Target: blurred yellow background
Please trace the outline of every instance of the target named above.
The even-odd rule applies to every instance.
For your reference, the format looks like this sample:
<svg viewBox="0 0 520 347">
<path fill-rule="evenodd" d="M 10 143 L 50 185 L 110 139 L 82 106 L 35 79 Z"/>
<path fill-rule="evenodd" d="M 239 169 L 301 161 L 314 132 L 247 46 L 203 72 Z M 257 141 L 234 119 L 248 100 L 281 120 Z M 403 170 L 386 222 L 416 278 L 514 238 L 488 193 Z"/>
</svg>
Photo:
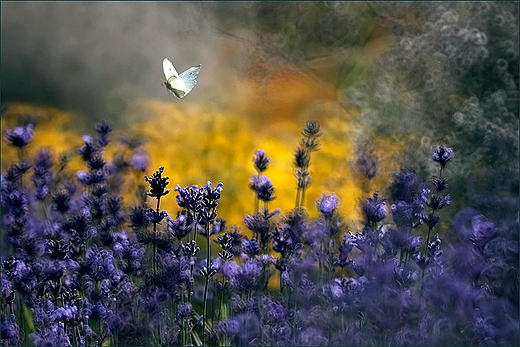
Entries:
<svg viewBox="0 0 520 347">
<path fill-rule="evenodd" d="M 402 145 L 394 140 L 376 138 L 356 122 L 357 113 L 347 105 L 332 82 L 345 61 L 356 64 L 355 79 L 360 79 L 378 57 L 389 48 L 392 39 L 376 29 L 365 44 L 339 53 L 323 54 L 298 65 L 277 61 L 257 47 L 251 52 L 250 43 L 224 36 L 220 37 L 216 56 L 209 65 L 203 65 L 199 79 L 203 81 L 205 71 L 222 86 L 218 100 L 212 100 L 210 95 L 204 103 L 197 100 L 196 94 L 205 90 L 198 86 L 183 100 L 172 97 L 166 100 L 149 97 L 133 98 L 116 119 L 108 119 L 114 126 L 106 155 L 107 159 L 124 149 L 115 139 L 124 134 L 145 140 L 144 148 L 150 153 L 152 163 L 145 174 L 131 177 L 125 185 L 124 200 L 127 206 L 136 202 L 135 187 L 144 183 L 144 176 L 151 174 L 164 165 L 164 175 L 169 176 L 171 193 L 161 201 L 161 205 L 174 219 L 179 208 L 176 203 L 174 188 L 177 183 L 182 186 L 197 185 L 202 186 L 209 180 L 216 184 L 223 181 L 224 189 L 218 210 L 219 216 L 232 224 L 239 224 L 244 234 L 249 234 L 242 222 L 245 213 L 254 213 L 254 193 L 249 187 L 249 179 L 255 172 L 252 159 L 257 148 L 265 150 L 272 161 L 265 173 L 273 182 L 276 199 L 269 204 L 269 209 L 281 208 L 282 213 L 294 208 L 296 191 L 293 154 L 302 137 L 301 131 L 307 120 L 316 120 L 322 128 L 321 149 L 312 154 L 310 168 L 313 181 L 306 191 L 304 205 L 311 218 L 318 215 L 314 200 L 324 192 L 334 192 L 342 199 L 339 209 L 350 229 L 359 231 L 360 209 L 359 202 L 376 191 L 383 194 L 391 179 L 391 172 L 398 169 L 394 156 Z M 81 136 L 85 128 L 95 137 L 94 122 L 104 118 L 85 120 L 81 115 L 53 108 L 23 103 L 8 103 L 1 120 L 2 132 L 17 125 L 24 116 L 31 115 L 37 123 L 33 140 L 29 146 L 28 154 L 33 156 L 39 146 L 50 146 L 56 155 L 68 150 L 72 155 L 69 169 L 75 175 L 75 171 L 86 169 L 76 152 L 83 142 Z M 379 159 L 378 174 L 362 192 L 360 181 L 352 172 L 350 162 L 355 159 L 354 144 L 361 138 L 371 139 Z M 18 157 L 15 148 L 4 145 L 2 149 L 2 167 L 4 171 Z"/>
</svg>

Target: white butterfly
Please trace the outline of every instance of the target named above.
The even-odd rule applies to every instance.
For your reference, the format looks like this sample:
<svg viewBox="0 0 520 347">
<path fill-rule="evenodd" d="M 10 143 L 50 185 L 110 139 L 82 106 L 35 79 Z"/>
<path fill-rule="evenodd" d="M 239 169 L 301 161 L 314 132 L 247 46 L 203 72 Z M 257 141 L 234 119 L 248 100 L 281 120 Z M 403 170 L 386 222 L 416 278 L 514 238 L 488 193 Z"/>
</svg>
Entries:
<svg viewBox="0 0 520 347">
<path fill-rule="evenodd" d="M 170 60 L 164 57 L 163 64 L 163 69 L 166 80 L 164 83 L 167 89 L 174 93 L 178 98 L 182 98 L 185 96 L 193 89 L 197 82 L 196 78 L 200 71 L 201 65 L 191 67 L 179 75 Z"/>
</svg>

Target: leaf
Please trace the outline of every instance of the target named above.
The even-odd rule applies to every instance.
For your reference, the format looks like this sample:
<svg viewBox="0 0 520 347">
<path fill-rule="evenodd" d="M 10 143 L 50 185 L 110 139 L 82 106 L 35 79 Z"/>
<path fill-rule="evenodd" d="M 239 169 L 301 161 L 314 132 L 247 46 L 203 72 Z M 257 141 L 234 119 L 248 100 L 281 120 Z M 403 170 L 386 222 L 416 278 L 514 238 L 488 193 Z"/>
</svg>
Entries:
<svg viewBox="0 0 520 347">
<path fill-rule="evenodd" d="M 201 340 L 200 337 L 199 337 L 197 332 L 192 330 L 191 332 L 193 339 L 195 342 L 196 346 L 201 346 L 203 345 Z"/>
<path fill-rule="evenodd" d="M 22 308 L 23 316 L 25 320 L 26 326 L 28 328 L 31 333 L 35 331 L 33 321 L 32 315 L 25 303 L 23 303 Z"/>
</svg>

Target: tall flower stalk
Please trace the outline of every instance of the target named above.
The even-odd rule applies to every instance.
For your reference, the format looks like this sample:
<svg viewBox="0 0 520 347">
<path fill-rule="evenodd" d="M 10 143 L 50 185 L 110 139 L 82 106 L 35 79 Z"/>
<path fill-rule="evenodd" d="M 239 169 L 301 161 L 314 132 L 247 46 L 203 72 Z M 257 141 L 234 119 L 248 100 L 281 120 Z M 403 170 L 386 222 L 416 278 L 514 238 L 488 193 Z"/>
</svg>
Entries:
<svg viewBox="0 0 520 347">
<path fill-rule="evenodd" d="M 217 217 L 216 207 L 218 206 L 218 201 L 221 197 L 220 194 L 223 188 L 223 184 L 219 183 L 215 188 L 212 188 L 212 184 L 209 180 L 202 191 L 200 218 L 200 223 L 204 226 L 205 234 L 207 241 L 207 250 L 206 265 L 200 271 L 201 275 L 205 277 L 205 283 L 203 305 L 203 343 L 205 346 L 207 335 L 206 328 L 208 316 L 207 315 L 207 298 L 209 281 L 211 277 L 215 275 L 216 271 L 211 264 L 211 232 L 210 227 Z"/>
<path fill-rule="evenodd" d="M 306 188 L 312 181 L 312 177 L 310 174 L 309 169 L 311 153 L 319 150 L 319 143 L 318 138 L 321 134 L 320 127 L 316 121 L 308 121 L 302 131 L 303 136 L 304 136 L 300 143 L 300 147 L 296 149 L 294 156 L 295 156 L 295 161 L 296 169 L 294 173 L 297 181 L 297 191 L 295 203 L 295 208 L 303 206 Z"/>
<path fill-rule="evenodd" d="M 439 194 L 448 187 L 447 180 L 443 175 L 443 171 L 448 163 L 452 161 L 452 149 L 443 147 L 441 146 L 434 151 L 432 158 L 436 163 L 440 165 L 439 172 L 439 177 L 433 177 L 431 181 L 437 193 L 432 195 L 428 201 L 426 201 L 427 206 L 430 207 L 430 213 L 425 217 L 424 221 L 428 228 L 427 236 L 425 246 L 424 254 L 426 255 L 429 244 L 431 231 L 437 224 L 439 220 L 439 216 L 434 213 L 451 203 L 451 199 L 450 195 L 442 196 Z"/>
<path fill-rule="evenodd" d="M 150 187 L 150 191 L 146 195 L 157 199 L 156 209 L 153 214 L 152 220 L 153 224 L 153 229 L 154 235 L 157 231 L 157 224 L 166 216 L 167 216 L 166 212 L 162 212 L 159 210 L 161 197 L 167 195 L 170 191 L 170 189 L 166 189 L 166 186 L 170 183 L 166 181 L 170 178 L 168 177 L 162 177 L 162 174 L 165 168 L 161 166 L 150 178 L 145 175 L 145 180 L 149 183 Z M 153 242 L 153 270 L 155 274 L 157 270 L 157 247 L 156 242 Z"/>
</svg>

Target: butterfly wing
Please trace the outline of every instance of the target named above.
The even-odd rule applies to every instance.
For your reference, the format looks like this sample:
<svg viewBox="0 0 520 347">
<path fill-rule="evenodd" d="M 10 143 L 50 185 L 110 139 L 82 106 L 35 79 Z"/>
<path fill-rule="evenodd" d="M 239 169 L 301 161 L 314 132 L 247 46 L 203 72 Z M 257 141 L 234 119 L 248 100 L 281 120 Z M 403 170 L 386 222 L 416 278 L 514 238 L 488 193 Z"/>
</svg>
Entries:
<svg viewBox="0 0 520 347">
<path fill-rule="evenodd" d="M 182 98 L 192 90 L 196 83 L 196 78 L 200 70 L 200 65 L 191 68 L 185 71 L 179 76 L 173 65 L 166 57 L 163 61 L 163 69 L 165 76 L 166 80 L 165 84 L 168 90 L 174 93 L 178 98 Z"/>
<path fill-rule="evenodd" d="M 173 77 L 177 77 L 179 75 L 178 74 L 170 60 L 166 58 L 164 58 L 163 63 L 163 70 L 165 77 L 167 81 Z"/>
<path fill-rule="evenodd" d="M 200 71 L 202 65 L 198 65 L 190 68 L 180 74 L 180 77 L 184 83 L 186 87 L 187 91 L 186 93 L 187 93 L 193 89 L 197 82 L 197 77 Z"/>
</svg>

